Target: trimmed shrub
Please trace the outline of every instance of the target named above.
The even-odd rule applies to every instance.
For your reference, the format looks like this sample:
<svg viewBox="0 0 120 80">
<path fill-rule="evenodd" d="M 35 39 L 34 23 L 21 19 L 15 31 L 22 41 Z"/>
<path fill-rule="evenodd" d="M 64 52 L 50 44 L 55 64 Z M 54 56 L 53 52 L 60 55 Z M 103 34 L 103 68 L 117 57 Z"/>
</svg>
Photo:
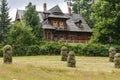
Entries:
<svg viewBox="0 0 120 80">
<path fill-rule="evenodd" d="M 114 57 L 114 64 L 115 68 L 120 68 L 120 53 L 116 53 Z"/>
<path fill-rule="evenodd" d="M 88 44 L 84 47 L 83 51 L 84 49 L 84 54 L 87 56 L 108 56 L 108 49 L 105 45 L 97 44 Z"/>
<path fill-rule="evenodd" d="M 108 45 L 96 44 L 67 44 L 60 42 L 49 42 L 41 41 L 43 42 L 39 42 L 35 45 L 36 44 L 32 45 L 25 45 L 27 46 L 21 45 L 15 45 L 11 46 L 13 47 L 13 55 L 16 56 L 24 56 L 28 55 L 26 56 L 39 55 L 60 55 L 61 51 L 62 50 L 60 50 L 62 46 L 66 46 L 68 49 L 68 51 L 72 51 L 71 50 L 75 52 L 77 56 L 107 56 L 109 55 L 108 50 L 109 50 L 109 46 Z M 115 46 L 112 47 L 115 47 L 117 52 L 120 52 L 120 46 L 113 45 Z"/>
<path fill-rule="evenodd" d="M 10 63 L 8 64 L 12 63 L 12 47 L 9 45 L 5 45 L 3 49 L 3 59 L 4 63 Z"/>
<path fill-rule="evenodd" d="M 27 56 L 34 55 L 35 56 L 36 55 L 40 55 L 40 49 L 38 45 L 31 45 L 33 46 L 29 46 L 29 48 L 27 50 L 27 55 L 26 53 Z"/>
<path fill-rule="evenodd" d="M 63 46 L 61 49 L 61 61 L 67 61 L 68 54 L 67 53 L 67 49 L 68 51 L 67 47 Z"/>
<path fill-rule="evenodd" d="M 109 52 L 109 60 L 110 62 L 114 62 L 114 56 L 116 53 L 116 51 L 114 47 L 110 47 Z"/>
<path fill-rule="evenodd" d="M 13 45 L 13 55 L 16 56 L 26 56 L 27 52 L 29 48 L 28 46 L 15 45 L 14 47 Z"/>
<path fill-rule="evenodd" d="M 41 46 L 41 52 L 47 55 L 60 55 L 58 54 L 62 51 L 61 50 L 60 51 L 61 47 L 65 45 L 64 43 L 60 42 L 46 42 L 45 44 Z"/>
<path fill-rule="evenodd" d="M 116 50 L 117 53 L 120 53 L 120 45 L 113 45 L 113 46 Z"/>
<path fill-rule="evenodd" d="M 67 62 L 67 66 L 70 67 L 76 67 L 76 64 L 75 55 L 74 51 L 70 51 L 68 55 Z"/>
<path fill-rule="evenodd" d="M 0 57 L 3 57 L 3 46 L 0 42 Z"/>
</svg>

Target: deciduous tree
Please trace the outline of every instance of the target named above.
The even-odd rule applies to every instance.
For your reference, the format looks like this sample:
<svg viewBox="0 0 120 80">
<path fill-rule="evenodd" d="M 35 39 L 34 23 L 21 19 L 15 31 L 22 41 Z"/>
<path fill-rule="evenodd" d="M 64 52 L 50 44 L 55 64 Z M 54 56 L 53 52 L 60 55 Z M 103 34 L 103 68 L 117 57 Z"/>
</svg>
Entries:
<svg viewBox="0 0 120 80">
<path fill-rule="evenodd" d="M 97 43 L 101 43 L 106 44 L 111 43 L 116 44 L 120 44 L 120 34 L 119 36 L 120 30 L 120 0 L 100 0 L 96 2 L 93 6 L 93 11 L 92 15 L 95 22 L 95 26 L 93 30 L 93 35 L 91 41 L 92 42 Z"/>
<path fill-rule="evenodd" d="M 36 39 L 33 33 L 32 32 L 32 28 L 30 26 L 26 26 L 24 23 L 24 22 L 15 21 L 10 30 L 7 36 L 7 38 L 6 42 L 9 44 L 16 45 L 22 45 L 23 46 L 28 45 L 26 46 L 33 45 L 35 43 L 35 39 Z"/>
</svg>

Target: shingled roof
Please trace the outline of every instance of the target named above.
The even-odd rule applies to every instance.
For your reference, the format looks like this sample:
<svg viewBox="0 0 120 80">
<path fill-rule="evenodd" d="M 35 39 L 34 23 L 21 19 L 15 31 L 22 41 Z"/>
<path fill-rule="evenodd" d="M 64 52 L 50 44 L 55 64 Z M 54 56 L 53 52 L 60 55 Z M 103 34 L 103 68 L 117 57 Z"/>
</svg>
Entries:
<svg viewBox="0 0 120 80">
<path fill-rule="evenodd" d="M 55 12 L 63 14 L 63 13 L 59 6 L 57 5 L 55 6 L 49 10 L 43 11 L 46 13 L 55 13 Z"/>
<path fill-rule="evenodd" d="M 67 29 L 64 31 L 68 31 L 81 32 L 92 32 L 91 28 L 89 27 L 87 23 L 84 19 L 80 14 L 73 14 L 71 15 L 63 13 L 59 6 L 57 5 L 55 6 L 49 10 L 43 11 L 44 12 L 38 11 L 38 13 L 39 17 L 43 24 L 43 29 L 57 29 L 55 27 L 50 24 L 49 24 L 48 20 L 44 20 L 45 16 L 44 17 L 44 13 L 49 13 L 48 19 L 49 18 L 65 18 L 66 19 Z M 24 13 L 24 10 L 17 10 L 16 19 L 21 19 Z M 79 21 L 82 21 L 81 25 L 83 26 L 81 27 L 79 27 L 74 24 Z"/>
<path fill-rule="evenodd" d="M 24 16 L 24 10 L 17 10 L 15 20 L 16 20 L 20 19 L 21 21 L 23 14 Z"/>
</svg>

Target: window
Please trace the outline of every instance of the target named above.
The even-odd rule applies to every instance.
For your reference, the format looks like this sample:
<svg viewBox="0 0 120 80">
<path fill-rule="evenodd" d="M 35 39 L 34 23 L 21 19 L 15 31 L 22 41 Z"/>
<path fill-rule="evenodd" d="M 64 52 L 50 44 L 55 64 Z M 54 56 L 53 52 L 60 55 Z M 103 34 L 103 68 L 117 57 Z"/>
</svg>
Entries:
<svg viewBox="0 0 120 80">
<path fill-rule="evenodd" d="M 74 40 L 74 35 L 69 35 L 69 40 Z"/>
<path fill-rule="evenodd" d="M 64 35 L 61 34 L 60 36 L 60 40 L 64 40 Z"/>
<path fill-rule="evenodd" d="M 51 33 L 49 31 L 47 34 L 47 40 L 51 40 Z"/>
<path fill-rule="evenodd" d="M 84 26 L 81 25 L 82 21 L 80 19 L 80 21 L 75 23 L 77 27 L 82 28 Z"/>
<path fill-rule="evenodd" d="M 58 27 L 58 23 L 55 19 L 53 22 L 53 25 L 54 27 Z"/>
<path fill-rule="evenodd" d="M 80 24 L 78 23 L 75 24 L 79 27 L 80 27 Z"/>
<path fill-rule="evenodd" d="M 57 35 L 55 33 L 54 37 L 54 41 L 57 41 L 58 39 Z"/>
<path fill-rule="evenodd" d="M 60 23 L 60 28 L 64 29 L 62 28 L 64 28 L 64 24 L 61 20 Z"/>
</svg>

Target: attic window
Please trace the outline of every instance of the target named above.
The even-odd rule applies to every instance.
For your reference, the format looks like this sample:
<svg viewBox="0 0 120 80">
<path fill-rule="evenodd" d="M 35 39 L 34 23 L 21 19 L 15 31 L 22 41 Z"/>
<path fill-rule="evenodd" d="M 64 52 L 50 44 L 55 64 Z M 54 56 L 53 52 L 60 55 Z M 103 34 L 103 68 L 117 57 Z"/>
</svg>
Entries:
<svg viewBox="0 0 120 80">
<path fill-rule="evenodd" d="M 63 13 L 59 12 L 55 12 L 52 14 L 57 15 L 63 15 Z"/>
<path fill-rule="evenodd" d="M 79 21 L 75 23 L 77 27 L 81 28 L 83 26 L 81 25 L 82 21 L 80 19 Z"/>
<path fill-rule="evenodd" d="M 81 24 L 79 27 L 83 29 L 83 25 Z"/>
</svg>

